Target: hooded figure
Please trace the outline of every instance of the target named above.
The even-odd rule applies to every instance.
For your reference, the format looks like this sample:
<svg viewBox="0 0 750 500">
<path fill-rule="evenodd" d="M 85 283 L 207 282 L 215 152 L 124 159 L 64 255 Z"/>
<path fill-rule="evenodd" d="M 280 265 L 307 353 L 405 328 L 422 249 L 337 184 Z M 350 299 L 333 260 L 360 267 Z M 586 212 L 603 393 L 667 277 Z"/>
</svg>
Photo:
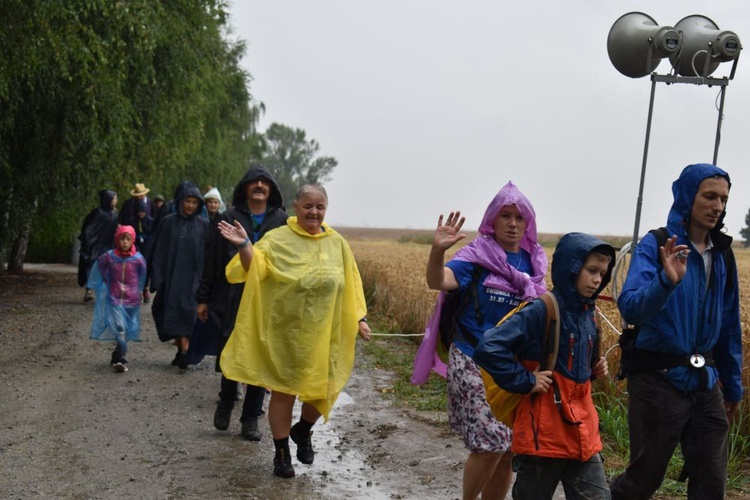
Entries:
<svg viewBox="0 0 750 500">
<path fill-rule="evenodd" d="M 595 456 L 602 450 L 598 416 L 591 394 L 591 381 L 595 366 L 602 361 L 598 349 L 599 335 L 596 319 L 595 300 L 610 281 L 615 260 L 614 248 L 596 237 L 581 233 L 567 233 L 559 241 L 552 258 L 552 293 L 559 307 L 560 336 L 558 342 L 557 357 L 551 374 L 552 384 L 546 391 L 533 393 L 539 374 L 534 373 L 546 349 L 542 346 L 547 326 L 547 305 L 539 298 L 485 333 L 474 351 L 474 361 L 490 374 L 496 384 L 509 392 L 524 394 L 514 412 L 512 450 L 521 465 L 514 488 L 522 487 L 529 498 L 544 498 L 540 491 L 553 491 L 561 479 L 567 492 L 570 486 L 583 498 L 605 498 L 606 482 L 601 459 Z M 529 488 L 539 487 L 539 492 L 529 493 Z M 544 461 L 553 458 L 556 462 Z"/>
<path fill-rule="evenodd" d="M 284 210 L 281 193 L 277 183 L 268 170 L 261 166 L 252 166 L 234 188 L 232 207 L 221 214 L 221 219 L 231 224 L 238 221 L 242 224 L 254 244 L 269 231 L 286 224 L 288 216 Z M 226 281 L 225 270 L 226 266 L 237 253 L 237 248 L 226 241 L 214 226 L 211 230 L 202 277 L 196 296 L 198 303 L 209 304 L 209 317 L 220 329 L 223 336 L 228 337 L 232 331 L 243 288 L 241 284 L 231 285 Z M 249 209 L 246 192 L 248 184 L 259 179 L 266 181 L 271 186 L 262 222 L 258 223 Z"/>
<path fill-rule="evenodd" d="M 124 332 L 125 341 L 140 341 L 140 292 L 144 287 L 146 279 L 146 261 L 138 251 L 134 243 L 125 254 L 118 248 L 117 241 L 121 234 L 130 234 L 135 241 L 136 231 L 130 226 L 119 226 L 114 237 L 114 248 L 101 256 L 93 269 L 87 285 L 97 294 L 90 338 L 98 340 L 116 340 L 118 332 Z"/>
<path fill-rule="evenodd" d="M 688 257 L 688 269 L 679 286 L 669 291 L 656 280 L 653 288 L 661 293 L 658 299 L 650 300 L 653 291 L 644 288 L 644 283 L 654 280 L 661 270 L 653 265 L 653 256 L 659 254 L 654 235 L 648 234 L 639 242 L 618 302 L 622 316 L 629 324 L 640 325 L 635 346 L 643 350 L 681 354 L 713 352 L 715 366 L 705 366 L 707 387 L 712 388 L 720 378 L 727 401 L 741 400 L 742 342 L 738 294 L 708 293 L 699 304 L 687 298 L 698 290 L 724 290 L 724 283 L 731 282 L 735 285 L 726 289 L 738 290 L 737 276 L 727 276 L 727 266 L 721 251 L 731 246 L 732 237 L 722 232 L 725 210 L 709 233 L 713 246 L 710 277 L 707 278 L 699 252 L 693 250 Z M 718 167 L 706 163 L 687 166 L 672 186 L 674 201 L 668 216 L 667 229 L 669 235 L 678 235 L 677 244 L 689 244 L 686 229 L 700 184 L 704 179 L 719 176 L 730 182 L 729 175 Z M 668 377 L 678 390 L 691 391 L 699 387 L 701 371 L 686 367 L 676 367 L 668 371 Z"/>
<path fill-rule="evenodd" d="M 231 284 L 227 281 L 225 271 L 227 265 L 238 252 L 237 248 L 222 237 L 214 223 L 211 228 L 204 267 L 196 297 L 205 322 L 198 320 L 188 354 L 188 364 L 198 364 L 205 355 L 219 355 L 233 329 L 243 290 L 243 284 Z M 262 166 L 252 166 L 234 188 L 232 207 L 220 215 L 220 219 L 231 224 L 238 220 L 254 243 L 261 239 L 267 232 L 285 225 L 288 217 L 284 210 L 279 187 L 272 175 Z M 266 388 L 248 385 L 244 400 L 241 418 L 243 437 L 252 440 L 260 440 L 260 435 L 257 425 L 258 418 L 263 412 L 262 407 Z M 222 376 L 220 397 L 215 416 L 215 428 L 222 430 L 227 430 L 238 391 L 237 382 Z M 269 192 L 259 193 L 251 204 L 247 197 L 248 189 L 266 189 L 261 186 L 253 186 L 259 179 L 266 183 Z M 222 371 L 217 356 L 216 371 Z"/>
<path fill-rule="evenodd" d="M 479 235 L 470 243 L 454 254 L 453 260 L 472 262 L 489 270 L 482 284 L 488 287 L 517 295 L 527 300 L 531 300 L 543 294 L 546 290 L 545 278 L 547 269 L 547 258 L 542 246 L 538 244 L 535 213 L 529 199 L 510 181 L 496 195 L 487 207 L 479 228 Z M 519 246 L 529 254 L 534 272 L 533 277 L 520 272 L 508 264 L 506 251 L 495 241 L 494 221 L 501 209 L 509 205 L 515 205 L 526 223 L 526 229 Z M 415 359 L 411 382 L 417 385 L 425 383 L 428 379 L 430 370 L 434 370 L 442 376 L 446 377 L 446 364 L 437 351 L 440 341 L 439 327 L 442 307 L 447 292 L 440 292 L 433 313 L 426 326 L 425 335 Z"/>
<path fill-rule="evenodd" d="M 165 216 L 152 236 L 151 271 L 151 279 L 150 290 L 158 292 L 152 306 L 152 312 L 160 341 L 165 342 L 177 337 L 190 337 L 196 317 L 196 309 L 195 294 L 203 268 L 205 245 L 208 235 L 209 223 L 207 219 L 200 216 L 203 206 L 203 200 L 200 190 L 193 183 L 182 183 L 175 197 L 174 203 L 176 211 Z M 197 208 L 190 212 L 185 202 L 190 198 L 198 199 Z"/>
<path fill-rule="evenodd" d="M 115 207 L 117 195 L 115 191 L 102 189 L 99 193 L 99 207 L 91 211 L 84 220 L 80 234 L 78 238 L 81 244 L 79 254 L 78 283 L 82 288 L 86 284 L 92 267 L 98 258 L 112 247 L 113 239 L 118 226 L 117 217 L 117 211 Z"/>
<path fill-rule="evenodd" d="M 204 202 L 210 199 L 219 200 L 219 209 L 217 215 L 223 213 L 226 209 L 226 205 L 223 200 L 219 191 L 216 187 L 212 187 L 211 189 L 207 191 L 204 195 Z M 215 221 L 218 222 L 218 219 Z"/>
<path fill-rule="evenodd" d="M 722 499 L 726 490 L 729 423 L 743 398 L 743 340 L 736 266 L 728 265 L 735 259 L 731 248 L 732 238 L 722 231 L 731 182 L 728 173 L 710 163 L 686 166 L 672 186 L 674 200 L 667 219 L 667 234 L 677 239 L 659 243 L 654 233 L 649 232 L 636 246 L 618 302 L 622 318 L 633 327 L 634 340 L 625 343 L 621 366 L 627 366 L 629 440 L 631 447 L 630 463 L 624 473 L 614 479 L 611 484 L 612 499 L 650 498 L 662 483 L 669 460 L 678 444 L 685 460 L 680 480 L 688 479 L 689 498 Z"/>
</svg>

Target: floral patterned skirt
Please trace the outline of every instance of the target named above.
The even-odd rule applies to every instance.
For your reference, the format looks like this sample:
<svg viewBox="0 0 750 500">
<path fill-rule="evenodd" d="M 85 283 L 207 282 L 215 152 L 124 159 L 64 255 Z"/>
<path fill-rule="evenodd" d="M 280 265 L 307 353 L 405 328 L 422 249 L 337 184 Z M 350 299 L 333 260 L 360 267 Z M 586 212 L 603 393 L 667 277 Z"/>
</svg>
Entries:
<svg viewBox="0 0 750 500">
<path fill-rule="evenodd" d="M 474 361 L 459 350 L 455 345 L 451 345 L 447 370 L 448 410 L 449 423 L 454 431 L 462 435 L 467 449 L 474 453 L 490 452 L 503 453 L 509 450 L 511 444 L 512 432 L 506 425 L 496 420 L 486 399 L 486 394 L 480 371 Z"/>
</svg>

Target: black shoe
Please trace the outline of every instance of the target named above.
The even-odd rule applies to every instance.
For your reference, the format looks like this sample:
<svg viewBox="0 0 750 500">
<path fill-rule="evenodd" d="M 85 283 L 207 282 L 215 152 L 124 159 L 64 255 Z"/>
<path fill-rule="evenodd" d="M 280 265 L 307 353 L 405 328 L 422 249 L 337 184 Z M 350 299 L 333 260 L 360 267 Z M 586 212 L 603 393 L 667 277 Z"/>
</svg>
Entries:
<svg viewBox="0 0 750 500">
<path fill-rule="evenodd" d="M 242 424 L 241 433 L 244 438 L 251 441 L 261 441 L 261 434 L 258 427 L 258 417 L 248 417 Z"/>
<path fill-rule="evenodd" d="M 115 371 L 119 373 L 123 373 L 128 371 L 127 361 L 123 358 L 120 362 L 114 364 L 113 366 Z"/>
<path fill-rule="evenodd" d="M 291 439 L 297 446 L 297 457 L 300 462 L 304 464 L 312 464 L 314 460 L 314 451 L 311 442 L 312 430 L 306 436 L 299 428 L 299 422 L 291 427 L 290 434 Z"/>
<path fill-rule="evenodd" d="M 180 362 L 182 353 L 178 350 L 174 358 L 171 363 L 172 366 L 178 366 Z"/>
<path fill-rule="evenodd" d="M 89 302 L 94 300 L 94 298 L 92 290 L 87 288 L 83 299 L 84 302 Z"/>
<path fill-rule="evenodd" d="M 227 430 L 229 426 L 232 412 L 234 407 L 234 401 L 229 401 L 219 400 L 217 404 L 217 408 L 214 415 L 214 425 L 216 429 L 221 430 Z"/>
<path fill-rule="evenodd" d="M 182 352 L 178 354 L 179 358 L 177 364 L 178 368 L 182 370 L 186 370 L 188 367 L 188 357 L 186 352 Z"/>
<path fill-rule="evenodd" d="M 127 372 L 128 370 L 127 364 L 127 360 L 122 356 L 118 350 L 112 351 L 111 361 L 111 365 L 117 373 Z"/>
<path fill-rule="evenodd" d="M 277 449 L 274 459 L 274 475 L 283 478 L 291 478 L 295 476 L 295 472 L 291 463 L 291 459 L 288 448 L 284 449 Z"/>
</svg>

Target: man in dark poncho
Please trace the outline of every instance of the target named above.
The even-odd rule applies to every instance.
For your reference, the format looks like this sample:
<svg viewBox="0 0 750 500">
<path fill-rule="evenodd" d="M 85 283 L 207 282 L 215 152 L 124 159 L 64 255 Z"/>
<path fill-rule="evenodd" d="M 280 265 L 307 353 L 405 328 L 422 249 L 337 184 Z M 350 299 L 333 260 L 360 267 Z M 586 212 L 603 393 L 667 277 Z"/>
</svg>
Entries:
<svg viewBox="0 0 750 500">
<path fill-rule="evenodd" d="M 81 232 L 78 238 L 80 242 L 78 277 L 78 284 L 82 287 L 86 285 L 92 267 L 99 257 L 112 248 L 115 234 L 118 226 L 116 204 L 117 206 L 117 195 L 115 191 L 102 189 L 99 193 L 99 207 L 92 210 L 83 221 Z M 84 302 L 93 301 L 93 295 L 90 289 L 86 288 Z"/>
<path fill-rule="evenodd" d="M 174 340 L 177 346 L 177 353 L 172 364 L 183 369 L 187 368 L 186 356 L 196 317 L 195 292 L 198 286 L 203 266 L 206 240 L 208 236 L 209 224 L 207 219 L 199 215 L 203 207 L 203 200 L 200 190 L 192 183 L 182 183 L 182 188 L 175 196 L 176 211 L 164 217 L 154 234 L 150 257 L 151 273 L 151 281 L 150 290 L 158 292 L 153 302 L 152 311 L 159 339 L 163 342 Z"/>
<path fill-rule="evenodd" d="M 196 296 L 198 317 L 203 321 L 214 321 L 220 328 L 221 334 L 219 355 L 233 329 L 244 285 L 240 284 L 230 285 L 226 280 L 225 267 L 237 252 L 237 248 L 220 235 L 217 228 L 212 226 L 203 273 Z M 231 224 L 238 221 L 242 224 L 253 244 L 269 231 L 286 224 L 287 215 L 284 210 L 281 193 L 275 180 L 268 170 L 261 166 L 255 166 L 250 168 L 234 189 L 232 208 L 221 214 L 221 219 Z M 258 418 L 263 412 L 262 407 L 266 388 L 251 386 L 247 387 L 241 418 L 243 436 L 248 440 L 259 441 L 261 437 L 258 427 Z M 222 376 L 220 397 L 214 417 L 214 424 L 217 429 L 224 430 L 228 428 L 238 392 L 238 383 Z M 217 371 L 220 371 L 219 360 L 217 356 Z"/>
</svg>

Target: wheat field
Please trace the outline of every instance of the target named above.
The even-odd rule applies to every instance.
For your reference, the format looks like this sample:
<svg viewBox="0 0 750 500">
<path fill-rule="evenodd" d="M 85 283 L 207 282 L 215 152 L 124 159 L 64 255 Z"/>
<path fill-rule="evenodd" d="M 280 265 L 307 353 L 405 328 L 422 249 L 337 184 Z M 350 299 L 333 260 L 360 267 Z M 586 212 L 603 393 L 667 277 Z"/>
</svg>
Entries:
<svg viewBox="0 0 750 500">
<path fill-rule="evenodd" d="M 427 288 L 425 277 L 425 268 L 430 249 L 432 231 L 399 230 L 345 229 L 339 231 L 348 239 L 356 258 L 362 277 L 369 308 L 368 314 L 381 332 L 422 334 L 438 293 Z M 749 361 L 750 357 L 750 311 L 746 299 L 750 293 L 750 249 L 735 248 L 740 286 L 741 314 L 744 336 L 744 361 L 743 384 L 746 388 L 750 383 Z M 619 355 L 618 349 L 609 349 L 617 343 L 621 321 L 615 302 L 600 299 L 597 305 L 606 319 L 603 323 L 602 353 L 608 352 L 608 359 L 611 373 L 617 373 Z M 559 237 L 554 235 L 546 235 L 539 240 L 544 244 L 551 262 L 553 247 Z M 616 245 L 628 239 L 602 237 Z M 744 417 L 750 416 L 748 405 L 744 403 L 741 410 Z M 608 288 L 601 296 L 612 296 Z M 546 280 L 551 288 L 549 272 Z M 750 422 L 750 418 L 743 418 L 742 422 Z M 474 235 L 467 235 L 468 242 Z"/>
</svg>

